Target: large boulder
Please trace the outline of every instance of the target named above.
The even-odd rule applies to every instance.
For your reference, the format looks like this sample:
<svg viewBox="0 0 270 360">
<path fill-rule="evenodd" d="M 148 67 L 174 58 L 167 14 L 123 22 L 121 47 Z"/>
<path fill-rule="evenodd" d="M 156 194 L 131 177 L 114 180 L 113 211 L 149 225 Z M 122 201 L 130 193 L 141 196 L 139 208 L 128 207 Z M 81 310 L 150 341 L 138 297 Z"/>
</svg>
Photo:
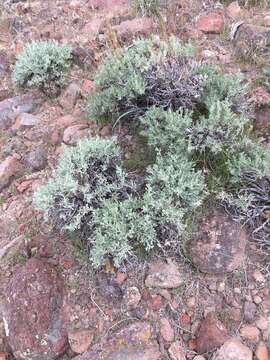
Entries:
<svg viewBox="0 0 270 360">
<path fill-rule="evenodd" d="M 4 130 L 7 129 L 15 123 L 16 119 L 20 114 L 25 113 L 30 113 L 35 110 L 36 107 L 40 104 L 42 100 L 41 96 L 39 92 L 29 92 L 29 93 L 4 100 L 0 102 L 0 130 Z"/>
<path fill-rule="evenodd" d="M 247 233 L 241 225 L 235 222 L 226 214 L 223 211 L 219 210 L 202 219 L 201 223 L 189 244 L 189 255 L 193 263 L 201 271 L 207 273 L 220 274 L 232 271 L 240 267 L 243 263 L 245 255 L 245 250 L 248 238 Z"/>
<path fill-rule="evenodd" d="M 124 328 L 115 334 L 107 341 L 102 341 L 94 346 L 93 346 L 91 350 L 81 356 L 77 356 L 74 360 L 149 360 L 157 360 L 161 359 L 161 354 L 158 349 L 158 343 L 151 341 L 152 331 L 150 324 L 146 322 L 137 322 Z"/>
<path fill-rule="evenodd" d="M 234 360 L 252 360 L 252 352 L 248 347 L 244 345 L 237 339 L 231 339 L 227 341 L 223 344 L 223 345 L 216 353 L 213 358 L 213 360 L 229 360 L 227 359 Z"/>
<path fill-rule="evenodd" d="M 31 360 L 53 360 L 66 350 L 67 338 L 64 313 L 62 305 L 63 301 L 63 283 L 56 270 L 53 266 L 36 258 L 32 258 L 23 266 L 17 270 L 10 282 L 6 290 L 6 299 L 3 314 L 7 339 L 9 344 L 16 359 Z"/>
</svg>

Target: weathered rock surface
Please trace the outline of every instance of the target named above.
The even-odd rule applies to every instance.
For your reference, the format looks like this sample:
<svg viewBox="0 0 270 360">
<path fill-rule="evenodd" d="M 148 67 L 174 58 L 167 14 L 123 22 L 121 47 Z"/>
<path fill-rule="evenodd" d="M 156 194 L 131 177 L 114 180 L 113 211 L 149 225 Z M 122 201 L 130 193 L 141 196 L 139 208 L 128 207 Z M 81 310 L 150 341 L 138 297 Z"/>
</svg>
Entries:
<svg viewBox="0 0 270 360">
<path fill-rule="evenodd" d="M 17 158 L 13 156 L 8 156 L 0 165 L 0 192 L 4 187 L 8 186 L 11 180 L 19 175 L 22 171 L 22 166 L 18 159 Z"/>
<path fill-rule="evenodd" d="M 229 360 L 227 359 L 234 360 L 252 360 L 252 352 L 248 347 L 244 345 L 237 339 L 231 339 L 227 341 L 226 341 L 223 345 L 217 352 L 214 356 L 213 360 Z"/>
<path fill-rule="evenodd" d="M 123 21 L 121 24 L 115 27 L 119 38 L 123 41 L 128 41 L 140 35 L 144 35 L 145 36 L 150 34 L 153 29 L 153 22 L 150 18 L 144 17 L 142 18 L 137 18 L 130 20 Z"/>
<path fill-rule="evenodd" d="M 13 130 L 22 130 L 33 127 L 39 123 L 39 119 L 38 117 L 31 114 L 25 113 L 21 113 L 16 119 L 15 123 L 12 127 Z"/>
<path fill-rule="evenodd" d="M 264 342 L 260 342 L 258 345 L 255 353 L 258 360 L 269 360 L 269 354 L 268 349 Z"/>
<path fill-rule="evenodd" d="M 260 332 L 258 328 L 256 326 L 250 325 L 245 325 L 241 328 L 240 333 L 240 335 L 245 338 L 249 340 L 258 341 L 259 339 Z"/>
<path fill-rule="evenodd" d="M 31 92 L 24 95 L 20 95 L 9 99 L 4 100 L 0 102 L 0 130 L 7 129 L 14 124 L 16 119 L 20 114 L 25 113 L 30 113 L 35 110 L 38 105 L 42 102 L 41 94 L 37 92 Z"/>
<path fill-rule="evenodd" d="M 219 34 L 222 30 L 224 21 L 223 20 L 223 16 L 219 13 L 215 12 L 211 12 L 211 13 L 200 15 L 196 22 L 197 29 L 205 33 L 210 33 Z"/>
<path fill-rule="evenodd" d="M 68 145 L 74 145 L 78 143 L 81 139 L 89 135 L 90 134 L 90 130 L 88 125 L 86 124 L 78 124 L 69 127 L 65 129 L 63 136 L 63 142 Z"/>
<path fill-rule="evenodd" d="M 152 331 L 150 324 L 146 322 L 138 322 L 124 328 L 115 334 L 106 342 L 102 342 L 93 346 L 90 351 L 80 356 L 77 356 L 74 360 L 148 360 L 157 360 L 161 359 L 161 355 L 158 349 L 157 343 L 151 341 Z"/>
<path fill-rule="evenodd" d="M 206 316 L 204 321 L 202 322 L 197 335 L 197 353 L 202 354 L 214 350 L 222 345 L 229 339 L 229 335 L 227 330 L 220 320 L 216 318 L 214 314 L 210 313 Z"/>
<path fill-rule="evenodd" d="M 232 30 L 231 37 L 233 41 L 237 55 L 241 57 L 246 58 L 252 57 L 253 61 L 261 60 L 258 57 L 263 55 L 269 57 L 270 53 L 269 49 L 270 41 L 270 31 L 269 27 L 258 26 L 250 24 L 242 23 L 234 25 Z"/>
<path fill-rule="evenodd" d="M 172 342 L 174 339 L 174 330 L 170 322 L 167 318 L 162 318 L 160 321 L 160 332 L 164 340 L 168 342 Z"/>
<path fill-rule="evenodd" d="M 84 329 L 82 330 L 76 330 L 68 333 L 68 338 L 70 346 L 73 351 L 78 354 L 82 354 L 87 351 L 93 340 L 94 336 L 94 330 Z"/>
<path fill-rule="evenodd" d="M 168 350 L 171 360 L 186 360 L 185 352 L 183 344 L 181 341 L 177 341 L 173 343 L 172 343 Z"/>
<path fill-rule="evenodd" d="M 81 90 L 79 86 L 76 82 L 73 82 L 67 87 L 61 96 L 59 102 L 62 107 L 67 110 L 72 110 L 76 103 L 79 98 L 80 98 L 81 94 Z"/>
<path fill-rule="evenodd" d="M 54 267 L 47 263 L 36 258 L 32 258 L 23 266 L 17 270 L 10 282 L 6 291 L 6 301 L 3 314 L 8 342 L 16 359 L 31 360 L 51 360 L 56 359 L 59 355 L 65 351 L 67 343 L 67 335 L 65 329 L 65 323 L 62 310 L 63 296 L 63 283 Z"/>
<path fill-rule="evenodd" d="M 254 321 L 256 313 L 256 305 L 254 303 L 250 302 L 245 302 L 244 305 L 244 320 L 250 323 L 252 323 Z"/>
<path fill-rule="evenodd" d="M 189 245 L 189 251 L 190 257 L 194 265 L 198 267 L 200 271 L 214 274 L 230 272 L 240 267 L 243 263 L 245 255 L 245 250 L 248 237 L 246 232 L 243 227 L 232 220 L 224 213 L 221 211 L 216 211 L 215 213 L 203 219 L 198 232 L 193 237 Z"/>
<path fill-rule="evenodd" d="M 39 145 L 28 154 L 26 158 L 26 162 L 29 167 L 34 171 L 39 171 L 45 168 L 47 164 L 47 152 L 46 148 L 42 145 Z"/>
<path fill-rule="evenodd" d="M 178 268 L 171 260 L 166 263 L 161 261 L 151 263 L 149 269 L 148 274 L 145 281 L 145 285 L 148 287 L 155 287 L 166 288 L 177 288 L 183 283 L 183 279 L 181 274 Z"/>
</svg>

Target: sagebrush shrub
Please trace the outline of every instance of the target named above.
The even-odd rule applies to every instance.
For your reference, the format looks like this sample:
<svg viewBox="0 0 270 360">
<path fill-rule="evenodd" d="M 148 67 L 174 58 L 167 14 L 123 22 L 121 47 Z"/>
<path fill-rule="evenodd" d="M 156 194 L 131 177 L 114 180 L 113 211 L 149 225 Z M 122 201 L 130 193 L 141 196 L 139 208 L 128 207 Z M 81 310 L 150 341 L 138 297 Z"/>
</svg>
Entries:
<svg viewBox="0 0 270 360">
<path fill-rule="evenodd" d="M 184 46 L 179 43 L 174 37 L 170 38 L 168 42 L 161 41 L 158 37 L 153 37 L 145 40 L 137 40 L 129 47 L 118 50 L 115 54 L 110 55 L 98 71 L 95 78 L 95 83 L 98 90 L 96 94 L 90 98 L 88 108 L 90 116 L 100 121 L 109 120 L 115 121 L 121 116 L 126 119 L 135 118 L 145 112 L 150 105 L 165 106 L 167 101 L 174 103 L 181 102 L 180 96 L 176 92 L 179 85 L 183 88 L 181 82 L 187 81 L 189 89 L 185 95 L 182 88 L 182 96 L 184 95 L 186 99 L 190 96 L 197 98 L 197 91 L 199 79 L 195 79 L 193 65 L 189 64 L 184 60 L 192 51 L 192 47 L 188 45 Z M 156 86 L 156 95 L 153 100 L 151 70 L 158 81 L 164 87 L 164 92 L 167 92 L 167 99 L 163 99 L 159 93 L 159 85 Z M 176 85 L 172 79 L 165 78 L 170 75 L 176 78 L 176 70 L 178 70 L 179 81 Z M 179 58 L 178 67 L 174 70 L 174 58 Z M 191 89 L 193 76 L 194 78 L 194 91 Z M 166 74 L 166 67 L 170 68 L 170 74 Z M 175 101 L 169 99 L 175 97 Z M 183 79 L 180 78 L 183 72 Z"/>
<path fill-rule="evenodd" d="M 263 209 L 269 208 L 270 151 L 264 148 L 250 136 L 250 122 L 247 116 L 248 107 L 245 101 L 247 87 L 240 76 L 223 74 L 216 68 L 196 62 L 190 56 L 190 46 L 183 46 L 173 37 L 166 43 L 155 37 L 149 39 L 136 41 L 132 46 L 119 50 L 105 61 L 96 75 L 97 92 L 89 101 L 89 111 L 98 121 L 109 120 L 114 123 L 126 119 L 136 122 L 138 131 L 147 139 L 148 149 L 154 152 L 155 163 L 145 169 L 144 175 L 128 174 L 124 168 L 120 149 L 113 140 L 104 140 L 97 138 L 83 140 L 75 147 L 67 150 L 52 178 L 36 195 L 36 204 L 61 228 L 71 231 L 78 230 L 95 268 L 102 265 L 107 257 L 111 257 L 117 267 L 139 248 L 148 251 L 156 247 L 165 253 L 179 248 L 189 220 L 204 203 L 205 199 L 222 202 L 240 220 L 260 227 L 260 238 L 266 239 L 269 234 L 269 225 Z"/>
<path fill-rule="evenodd" d="M 38 88 L 50 95 L 55 95 L 64 84 L 66 74 L 71 64 L 71 56 L 72 48 L 68 45 L 61 45 L 54 41 L 37 41 L 28 44 L 18 56 L 12 75 L 13 80 L 19 87 L 34 88 Z"/>
<path fill-rule="evenodd" d="M 90 224 L 87 219 L 91 217 L 94 210 L 102 205 L 103 202 L 109 198 L 114 197 L 119 200 L 127 198 L 129 193 L 133 191 L 133 184 L 127 177 L 121 166 L 121 156 L 119 147 L 111 140 L 106 140 L 98 138 L 81 140 L 76 147 L 66 148 L 64 154 L 61 158 L 58 166 L 48 183 L 39 190 L 35 197 L 35 201 L 39 209 L 43 210 L 47 216 L 53 220 L 58 227 L 72 231 L 79 230 L 88 235 Z"/>
</svg>

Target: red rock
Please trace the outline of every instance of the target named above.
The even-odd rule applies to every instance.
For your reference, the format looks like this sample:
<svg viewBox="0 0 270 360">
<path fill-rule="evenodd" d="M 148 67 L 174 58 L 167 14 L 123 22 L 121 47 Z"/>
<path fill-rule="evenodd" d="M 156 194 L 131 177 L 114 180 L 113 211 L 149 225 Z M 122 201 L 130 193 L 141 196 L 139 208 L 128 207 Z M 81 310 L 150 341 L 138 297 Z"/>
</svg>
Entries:
<svg viewBox="0 0 270 360">
<path fill-rule="evenodd" d="M 134 38 L 142 35 L 145 36 L 149 35 L 153 30 L 153 23 L 152 19 L 145 17 L 141 18 L 137 18 L 130 20 L 123 21 L 121 24 L 115 27 L 118 37 L 123 41 L 128 41 Z"/>
<path fill-rule="evenodd" d="M 241 7 L 239 5 L 238 1 L 233 1 L 232 3 L 228 5 L 227 10 L 228 15 L 232 18 L 238 18 L 241 12 Z"/>
<path fill-rule="evenodd" d="M 32 257 L 25 265 L 18 269 L 9 283 L 6 292 L 6 302 L 4 308 L 3 317 L 6 324 L 7 340 L 11 348 L 15 358 L 29 360 L 37 359 L 44 360 L 53 360 L 66 350 L 67 342 L 67 338 L 65 320 L 63 309 L 63 282 L 54 267 L 45 262 Z"/>
<path fill-rule="evenodd" d="M 188 346 L 191 351 L 193 351 L 197 349 L 197 343 L 196 339 L 192 339 L 188 341 Z"/>
<path fill-rule="evenodd" d="M 58 145 L 61 141 L 61 136 L 58 130 L 54 130 L 51 134 L 49 140 L 50 144 L 54 145 Z"/>
<path fill-rule="evenodd" d="M 115 280 L 118 285 L 120 286 L 124 283 L 127 278 L 127 274 L 123 272 L 117 272 Z"/>
<path fill-rule="evenodd" d="M 255 88 L 250 94 L 250 101 L 254 103 L 257 107 L 261 107 L 266 105 L 266 106 L 270 104 L 270 94 L 268 90 L 263 86 L 262 86 Z"/>
<path fill-rule="evenodd" d="M 23 224 L 20 224 L 18 228 L 21 235 L 22 234 L 25 232 L 26 228 L 26 224 L 25 223 L 21 223 Z"/>
<path fill-rule="evenodd" d="M 31 180 L 27 180 L 22 182 L 17 186 L 17 190 L 21 193 L 25 192 L 27 190 L 31 187 L 33 181 Z"/>
<path fill-rule="evenodd" d="M 162 318 L 160 321 L 160 332 L 164 340 L 168 342 L 172 342 L 174 339 L 174 330 L 170 322 L 167 318 Z"/>
<path fill-rule="evenodd" d="M 86 352 L 92 343 L 94 337 L 94 333 L 93 330 L 84 329 L 82 330 L 77 330 L 70 332 L 69 331 L 68 337 L 70 346 L 72 350 L 73 351 L 78 354 L 82 354 L 82 353 Z"/>
<path fill-rule="evenodd" d="M 85 137 L 89 134 L 89 126 L 86 124 L 77 124 L 79 125 L 74 125 L 69 127 L 65 129 L 63 136 L 63 142 L 68 145 L 74 145 L 78 143 L 79 141 L 80 140 Z"/>
<path fill-rule="evenodd" d="M 260 342 L 257 347 L 255 354 L 258 360 L 269 360 L 269 355 L 267 347 L 265 344 L 266 343 Z"/>
<path fill-rule="evenodd" d="M 163 302 L 163 298 L 159 295 L 153 295 L 151 298 L 150 303 L 149 301 L 149 306 L 152 310 L 156 311 L 160 310 L 161 306 L 162 308 Z"/>
<path fill-rule="evenodd" d="M 270 15 L 266 15 L 264 18 L 263 23 L 264 21 L 264 26 L 269 27 L 270 27 Z"/>
<path fill-rule="evenodd" d="M 8 353 L 0 352 L 0 360 L 8 360 Z"/>
<path fill-rule="evenodd" d="M 191 320 L 190 316 L 186 313 L 182 313 L 180 316 L 180 322 L 181 326 L 186 327 L 188 325 L 190 325 L 191 321 Z"/>
<path fill-rule="evenodd" d="M 15 156 L 8 156 L 0 165 L 0 192 L 4 187 L 8 186 L 12 179 L 18 176 L 22 171 L 22 166 Z"/>
<path fill-rule="evenodd" d="M 64 115 L 54 120 L 54 123 L 57 128 L 63 128 L 72 125 L 77 120 L 71 115 Z"/>
<path fill-rule="evenodd" d="M 181 341 L 177 341 L 172 344 L 171 345 L 168 350 L 171 360 L 186 360 L 185 352 L 184 349 L 183 344 Z"/>
<path fill-rule="evenodd" d="M 213 12 L 211 13 L 203 15 L 202 16 L 201 14 L 197 20 L 197 24 L 196 25 L 197 29 L 205 33 L 211 33 L 218 34 L 222 31 L 223 25 L 224 24 L 223 17 L 220 13 Z"/>
<path fill-rule="evenodd" d="M 95 86 L 93 81 L 88 79 L 84 79 L 81 90 L 82 90 L 83 95 L 86 96 L 87 96 L 94 90 Z"/>
<path fill-rule="evenodd" d="M 61 96 L 59 100 L 60 105 L 65 109 L 68 110 L 72 110 L 74 107 L 77 101 L 81 96 L 81 90 L 79 86 L 76 82 L 73 82 L 67 87 Z"/>
<path fill-rule="evenodd" d="M 63 259 L 62 264 L 63 267 L 67 270 L 71 269 L 74 264 L 74 261 L 71 259 Z"/>
<path fill-rule="evenodd" d="M 240 333 L 240 335 L 245 338 L 251 340 L 258 341 L 259 339 L 260 333 L 259 329 L 255 326 L 251 325 L 245 325 L 241 328 Z"/>
<path fill-rule="evenodd" d="M 228 331 L 221 322 L 217 319 L 213 313 L 209 313 L 203 321 L 199 329 L 197 336 L 197 353 L 201 354 L 212 351 L 217 348 L 224 344 L 223 343 L 229 339 Z"/>
</svg>

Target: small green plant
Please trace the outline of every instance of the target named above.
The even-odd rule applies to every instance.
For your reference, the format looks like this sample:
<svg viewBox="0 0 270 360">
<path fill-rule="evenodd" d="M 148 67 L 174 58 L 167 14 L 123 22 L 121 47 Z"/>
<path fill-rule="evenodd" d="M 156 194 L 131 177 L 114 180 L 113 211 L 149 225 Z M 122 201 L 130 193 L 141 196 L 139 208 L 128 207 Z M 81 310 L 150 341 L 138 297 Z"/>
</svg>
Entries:
<svg viewBox="0 0 270 360">
<path fill-rule="evenodd" d="M 40 89 L 49 95 L 56 95 L 65 82 L 65 76 L 71 64 L 71 46 L 67 45 L 61 45 L 54 41 L 37 41 L 26 45 L 25 49 L 19 55 L 14 68 L 12 76 L 13 80 L 18 87 L 35 88 Z"/>
</svg>

